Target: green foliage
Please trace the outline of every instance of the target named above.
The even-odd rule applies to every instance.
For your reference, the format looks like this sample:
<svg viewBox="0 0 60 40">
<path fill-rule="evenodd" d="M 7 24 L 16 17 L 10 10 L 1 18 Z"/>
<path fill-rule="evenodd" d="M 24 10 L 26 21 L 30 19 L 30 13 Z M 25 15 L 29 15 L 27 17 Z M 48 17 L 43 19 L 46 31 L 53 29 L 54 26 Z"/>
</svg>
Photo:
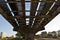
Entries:
<svg viewBox="0 0 60 40">
<path fill-rule="evenodd" d="M 11 39 L 13 40 L 23 40 L 20 38 L 16 38 L 18 37 Z"/>
</svg>

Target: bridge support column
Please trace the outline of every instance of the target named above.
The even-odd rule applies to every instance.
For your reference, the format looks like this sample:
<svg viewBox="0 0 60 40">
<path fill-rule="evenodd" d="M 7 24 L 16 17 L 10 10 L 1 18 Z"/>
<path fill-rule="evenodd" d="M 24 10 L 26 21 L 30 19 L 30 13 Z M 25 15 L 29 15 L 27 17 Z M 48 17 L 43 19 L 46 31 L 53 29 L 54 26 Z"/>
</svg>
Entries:
<svg viewBox="0 0 60 40">
<path fill-rule="evenodd" d="M 25 34 L 24 38 L 26 39 L 24 40 L 34 40 L 34 34 L 30 33 L 29 34 Z"/>
</svg>

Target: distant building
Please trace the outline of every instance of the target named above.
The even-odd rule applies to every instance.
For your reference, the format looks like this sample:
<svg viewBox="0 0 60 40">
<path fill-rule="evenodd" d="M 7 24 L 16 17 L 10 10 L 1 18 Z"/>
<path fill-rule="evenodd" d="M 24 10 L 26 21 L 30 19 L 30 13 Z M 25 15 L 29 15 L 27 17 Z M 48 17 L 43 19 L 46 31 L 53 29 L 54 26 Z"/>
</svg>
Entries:
<svg viewBox="0 0 60 40">
<path fill-rule="evenodd" d="M 1 32 L 0 34 L 0 39 L 1 37 Z"/>
<path fill-rule="evenodd" d="M 6 37 L 6 33 L 5 32 L 1 32 L 1 38 L 5 38 Z"/>
</svg>

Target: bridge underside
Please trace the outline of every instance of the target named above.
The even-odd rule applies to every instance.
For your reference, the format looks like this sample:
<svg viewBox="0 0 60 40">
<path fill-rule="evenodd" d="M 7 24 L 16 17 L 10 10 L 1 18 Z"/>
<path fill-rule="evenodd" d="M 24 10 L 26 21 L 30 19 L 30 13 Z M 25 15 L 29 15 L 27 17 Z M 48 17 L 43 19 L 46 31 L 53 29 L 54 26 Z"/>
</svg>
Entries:
<svg viewBox="0 0 60 40">
<path fill-rule="evenodd" d="M 33 39 L 34 34 L 38 31 L 44 30 L 44 26 L 51 21 L 54 17 L 58 15 L 60 11 L 60 1 L 58 0 L 6 0 L 8 1 L 4 0 L 0 0 L 0 14 L 2 14 L 5 18 L 14 28 L 13 30 L 19 32 L 24 36 L 25 36 L 26 40 L 29 40 L 27 38 L 30 38 L 30 40 L 34 40 Z M 28 36 L 29 34 L 29 37 L 26 38 L 26 36 Z M 32 34 L 33 34 L 33 35 L 32 36 Z M 31 37 L 32 37 L 32 38 L 31 39 Z"/>
</svg>

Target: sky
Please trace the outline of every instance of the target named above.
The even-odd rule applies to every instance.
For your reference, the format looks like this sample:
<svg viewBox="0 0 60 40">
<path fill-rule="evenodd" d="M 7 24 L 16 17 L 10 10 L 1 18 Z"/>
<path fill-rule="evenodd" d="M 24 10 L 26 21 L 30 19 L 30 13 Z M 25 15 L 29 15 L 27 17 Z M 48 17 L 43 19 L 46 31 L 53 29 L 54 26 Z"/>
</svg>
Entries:
<svg viewBox="0 0 60 40">
<path fill-rule="evenodd" d="M 4 17 L 3 19 L 3 16 L 0 15 L 0 33 L 3 32 L 5 32 L 7 36 L 9 36 L 14 35 L 14 37 L 16 33 L 17 32 L 13 31 L 13 26 L 8 22 L 7 21 Z"/>
</svg>

